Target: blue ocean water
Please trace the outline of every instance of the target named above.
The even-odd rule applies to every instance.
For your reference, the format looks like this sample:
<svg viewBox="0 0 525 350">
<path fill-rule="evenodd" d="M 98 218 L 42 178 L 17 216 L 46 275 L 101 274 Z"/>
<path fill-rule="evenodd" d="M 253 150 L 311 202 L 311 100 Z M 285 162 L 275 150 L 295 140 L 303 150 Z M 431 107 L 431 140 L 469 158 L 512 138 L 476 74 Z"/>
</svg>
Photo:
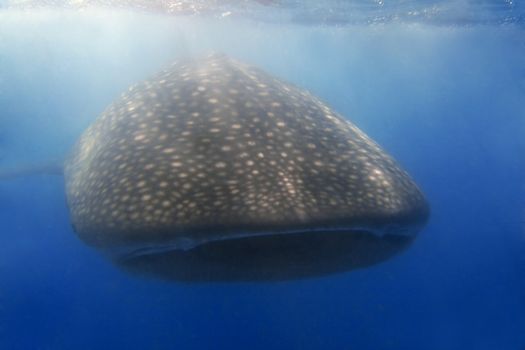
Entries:
<svg viewBox="0 0 525 350">
<path fill-rule="evenodd" d="M 105 107 L 132 83 L 146 78 L 172 60 L 216 50 L 240 58 L 297 85 L 307 88 L 355 123 L 398 160 L 424 190 L 432 209 L 431 219 L 414 244 L 403 253 L 377 266 L 329 276 L 295 281 L 264 283 L 215 283 L 187 284 L 147 279 L 122 272 L 74 235 L 68 216 L 62 177 L 47 175 L 0 181 L 0 349 L 227 349 L 525 349 L 525 143 L 525 30 L 518 14 L 513 21 L 434 21 L 430 20 L 360 21 L 335 25 L 305 21 L 263 21 L 251 18 L 165 16 L 146 12 L 111 10 L 60 11 L 54 8 L 24 12 L 17 9 L 0 9 L 0 165 L 7 167 L 63 157 L 81 133 Z"/>
</svg>

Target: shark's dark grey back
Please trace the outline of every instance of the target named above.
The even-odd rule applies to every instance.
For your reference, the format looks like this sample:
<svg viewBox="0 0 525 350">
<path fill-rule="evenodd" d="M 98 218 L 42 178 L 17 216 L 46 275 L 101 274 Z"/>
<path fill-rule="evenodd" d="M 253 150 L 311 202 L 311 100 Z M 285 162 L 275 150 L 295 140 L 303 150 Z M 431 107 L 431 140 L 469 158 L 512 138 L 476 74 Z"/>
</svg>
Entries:
<svg viewBox="0 0 525 350">
<path fill-rule="evenodd" d="M 428 218 L 428 207 L 422 194 L 406 173 L 375 143 L 356 127 L 308 92 L 277 79 L 258 69 L 221 55 L 213 55 L 201 60 L 175 63 L 151 79 L 132 86 L 97 119 L 82 136 L 65 166 L 67 195 L 74 227 L 82 239 L 117 256 L 129 254 L 138 255 L 165 250 L 184 250 L 208 243 L 246 237 L 307 232 L 333 232 L 362 231 L 378 237 L 388 235 L 414 236 Z"/>
</svg>

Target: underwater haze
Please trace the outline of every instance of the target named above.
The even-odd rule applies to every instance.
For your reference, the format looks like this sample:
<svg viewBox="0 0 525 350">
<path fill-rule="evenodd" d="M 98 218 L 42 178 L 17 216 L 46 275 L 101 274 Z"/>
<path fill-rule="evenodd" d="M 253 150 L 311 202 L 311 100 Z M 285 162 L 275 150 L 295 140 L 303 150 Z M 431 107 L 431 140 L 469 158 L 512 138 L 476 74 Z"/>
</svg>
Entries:
<svg viewBox="0 0 525 350">
<path fill-rule="evenodd" d="M 123 271 L 74 235 L 66 203 L 63 177 L 52 173 L 0 180 L 0 349 L 458 349 L 497 350 L 525 349 L 525 29 L 524 10 L 511 1 L 455 2 L 356 2 L 328 1 L 324 7 L 305 2 L 235 1 L 205 12 L 198 0 L 199 11 L 165 11 L 169 7 L 117 6 L 99 5 L 80 7 L 56 1 L 30 7 L 35 1 L 0 1 L 0 169 L 62 161 L 85 129 L 132 84 L 148 78 L 175 60 L 196 58 L 217 51 L 265 70 L 274 76 L 310 91 L 362 130 L 398 161 L 424 192 L 431 208 L 430 221 L 407 250 L 377 265 L 331 275 L 277 282 L 184 283 L 141 276 Z"/>
</svg>

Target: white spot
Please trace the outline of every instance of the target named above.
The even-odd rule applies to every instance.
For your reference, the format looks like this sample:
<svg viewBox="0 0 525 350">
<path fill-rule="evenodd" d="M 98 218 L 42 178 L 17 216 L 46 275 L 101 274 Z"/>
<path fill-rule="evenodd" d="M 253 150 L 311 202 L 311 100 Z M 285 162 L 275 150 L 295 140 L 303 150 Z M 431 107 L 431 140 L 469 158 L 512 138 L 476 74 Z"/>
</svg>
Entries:
<svg viewBox="0 0 525 350">
<path fill-rule="evenodd" d="M 214 98 L 210 98 L 209 100 L 208 98 L 208 102 L 211 104 L 215 104 L 218 103 L 218 99 Z"/>
<path fill-rule="evenodd" d="M 217 162 L 215 165 L 215 167 L 220 168 L 224 168 L 226 167 L 226 163 L 222 162 Z"/>
</svg>

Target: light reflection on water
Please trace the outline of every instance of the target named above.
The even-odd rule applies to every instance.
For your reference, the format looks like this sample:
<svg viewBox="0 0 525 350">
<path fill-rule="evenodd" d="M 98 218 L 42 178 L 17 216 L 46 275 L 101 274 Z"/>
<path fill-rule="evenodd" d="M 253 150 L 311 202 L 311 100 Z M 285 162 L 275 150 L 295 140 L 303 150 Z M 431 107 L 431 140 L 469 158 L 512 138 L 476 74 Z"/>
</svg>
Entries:
<svg viewBox="0 0 525 350">
<path fill-rule="evenodd" d="M 449 0 L 427 0 L 423 1 L 405 0 L 392 1 L 374 0 L 357 0 L 347 1 L 335 0 L 321 1 L 309 0 L 305 1 L 293 0 L 228 0 L 224 1 L 212 0 L 125 0 L 121 1 L 113 0 L 0 0 L 0 7 L 32 10 L 38 8 L 63 8 L 79 10 L 94 7 L 107 7 L 145 11 L 172 15 L 199 16 L 218 18 L 247 18 L 266 22 L 295 23 L 310 25 L 374 24 L 395 22 L 412 23 L 423 23 L 439 25 L 458 25 L 523 23 L 525 12 L 522 6 L 512 0 L 457 1 Z"/>
</svg>

